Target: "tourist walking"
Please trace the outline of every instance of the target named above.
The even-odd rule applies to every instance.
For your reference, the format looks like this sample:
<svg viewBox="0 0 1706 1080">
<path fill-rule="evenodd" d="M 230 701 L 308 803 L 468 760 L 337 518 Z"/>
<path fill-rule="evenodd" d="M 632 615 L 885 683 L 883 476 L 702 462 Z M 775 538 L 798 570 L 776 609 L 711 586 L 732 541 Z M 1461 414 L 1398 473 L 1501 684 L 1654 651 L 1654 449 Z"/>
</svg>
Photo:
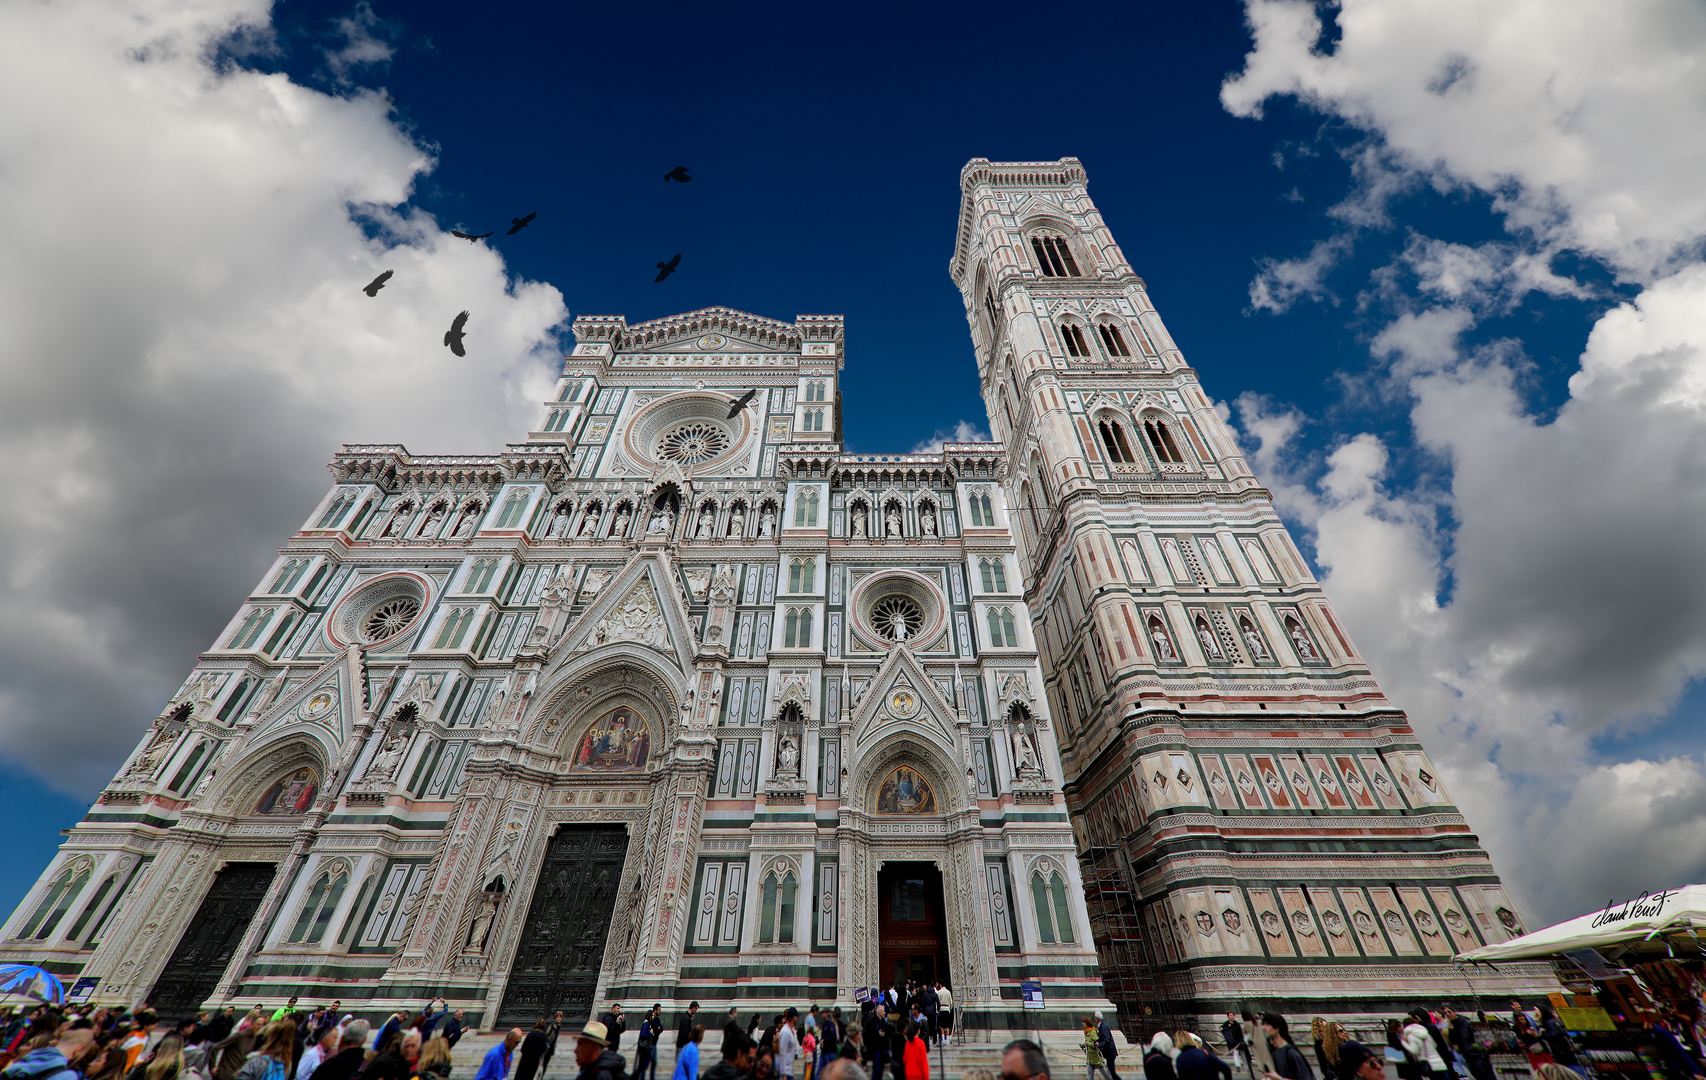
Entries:
<svg viewBox="0 0 1706 1080">
<path fill-rule="evenodd" d="M 1111 1080 L 1120 1080 L 1115 1069 L 1115 1062 L 1117 1055 L 1117 1047 L 1112 1030 L 1101 1010 L 1097 1010 L 1094 1014 L 1097 1025 L 1097 1038 L 1098 1048 L 1103 1058 L 1105 1068 Z"/>
<path fill-rule="evenodd" d="M 576 1060 L 581 1067 L 577 1080 L 625 1080 L 625 1061 L 615 1048 L 615 1040 L 609 1036 L 607 1024 L 590 1020 L 577 1035 Z M 620 1005 L 612 1010 L 620 1018 Z"/>
<path fill-rule="evenodd" d="M 945 982 L 938 980 L 936 986 L 936 990 L 938 1001 L 938 1023 L 944 1045 L 951 1045 L 953 1017 L 953 998 L 949 987 Z"/>
<path fill-rule="evenodd" d="M 755 1046 L 743 1032 L 735 1031 L 732 1038 L 725 1037 L 722 1052 L 722 1060 L 705 1074 L 704 1080 L 746 1080 L 754 1066 Z"/>
<path fill-rule="evenodd" d="M 929 1048 L 923 1036 L 923 1029 L 916 1023 L 908 1023 L 904 1034 L 903 1065 L 905 1076 L 911 1080 L 929 1080 Z"/>
<path fill-rule="evenodd" d="M 70 1059 L 76 1056 L 94 1040 L 94 1030 L 86 1020 L 83 1027 L 72 1027 L 59 1034 L 51 1029 L 47 1033 L 50 1037 L 57 1034 L 53 1042 L 30 1050 L 9 1065 L 2 1074 L 6 1080 L 80 1080 L 79 1074 L 69 1066 Z M 58 1026 L 57 1013 L 54 1017 L 53 1028 Z"/>
<path fill-rule="evenodd" d="M 540 1065 L 550 1046 L 547 1028 L 549 1021 L 543 1015 L 535 1023 L 533 1027 L 526 1035 L 521 1045 L 520 1060 L 515 1069 L 514 1080 L 533 1080 L 540 1072 Z"/>
<path fill-rule="evenodd" d="M 1446 1034 L 1449 1045 L 1467 1069 L 1472 1080 L 1495 1080 L 1495 1075 L 1487 1049 L 1479 1044 L 1470 1021 L 1448 1005 L 1441 1010 L 1446 1022 Z"/>
<path fill-rule="evenodd" d="M 789 1007 L 785 1012 L 775 1040 L 775 1064 L 777 1075 L 788 1080 L 792 1080 L 794 1073 L 794 1067 L 801 1045 L 795 1031 L 798 1015 L 796 1008 Z"/>
<path fill-rule="evenodd" d="M 607 1037 L 609 1050 L 613 1053 L 620 1053 L 620 1040 L 626 1029 L 626 1019 L 621 1003 L 613 1003 L 610 1008 L 599 1020 L 608 1033 Z M 577 1045 L 577 1059 L 580 1052 Z"/>
<path fill-rule="evenodd" d="M 672 1080 L 699 1080 L 700 1058 L 700 1047 L 706 1030 L 702 1024 L 695 1024 L 687 1033 L 684 1041 L 679 1045 Z"/>
<path fill-rule="evenodd" d="M 682 1050 L 691 1038 L 694 1028 L 699 1025 L 696 1019 L 696 1015 L 700 1008 L 699 1002 L 694 999 L 682 1016 L 678 1025 L 675 1044 L 678 1051 Z"/>
<path fill-rule="evenodd" d="M 510 1029 L 503 1041 L 490 1048 L 484 1056 L 474 1080 L 504 1080 L 508 1077 L 514 1050 L 523 1040 L 524 1034 L 520 1027 Z"/>
<path fill-rule="evenodd" d="M 1449 1080 L 1449 1072 L 1424 1011 L 1417 1009 L 1407 1017 L 1409 1022 L 1401 1029 L 1400 1038 L 1402 1049 L 1415 1059 L 1420 1076 L 1425 1080 Z"/>
<path fill-rule="evenodd" d="M 1082 1019 L 1082 1031 L 1083 1045 L 1086 1061 L 1086 1080 L 1097 1080 L 1098 1073 L 1106 1073 L 1105 1059 L 1102 1052 L 1096 1017 L 1087 1013 Z"/>
<path fill-rule="evenodd" d="M 349 1080 L 366 1062 L 366 1042 L 370 1027 L 366 1020 L 351 1020 L 343 1026 L 337 1052 L 321 1063 L 310 1076 L 309 1080 Z"/>
<path fill-rule="evenodd" d="M 557 1049 L 563 1018 L 563 1012 L 558 1010 L 546 1028 L 547 1046 L 539 1067 L 539 1074 L 541 1078 L 545 1077 L 550 1063 Z"/>
<path fill-rule="evenodd" d="M 1259 1077 L 1273 1071 L 1273 1060 L 1270 1046 L 1263 1028 L 1250 1009 L 1244 1008 L 1240 1012 L 1242 1030 L 1244 1034 L 1244 1044 L 1248 1058 L 1248 1070 L 1252 1077 Z"/>
<path fill-rule="evenodd" d="M 1049 1062 L 1041 1049 L 1033 1040 L 1022 1038 L 1013 1040 L 1004 1047 L 1001 1065 L 1001 1080 L 1050 1080 Z"/>
<path fill-rule="evenodd" d="M 1223 1043 L 1226 1047 L 1234 1068 L 1240 1070 L 1246 1070 L 1246 1042 L 1244 1030 L 1236 1014 L 1229 1011 L 1220 1027 Z"/>
<path fill-rule="evenodd" d="M 657 1060 L 657 1045 L 661 1037 L 664 1025 L 661 1016 L 661 1004 L 655 1003 L 642 1020 L 639 1031 L 635 1067 L 632 1074 L 635 1080 L 655 1080 Z"/>
<path fill-rule="evenodd" d="M 419 1080 L 449 1080 L 452 1069 L 452 1056 L 448 1041 L 441 1035 L 437 1035 L 427 1041 L 423 1046 L 416 1067 Z"/>
<path fill-rule="evenodd" d="M 1146 1080 L 1177 1080 L 1174 1064 L 1174 1059 L 1178 1054 L 1171 1036 L 1164 1032 L 1159 1032 L 1153 1036 L 1143 1059 L 1144 1073 Z"/>
<path fill-rule="evenodd" d="M 1303 1054 L 1296 1047 L 1290 1037 L 1287 1023 L 1281 1015 L 1269 1012 L 1262 1015 L 1261 1021 L 1263 1030 L 1273 1063 L 1272 1069 L 1265 1074 L 1268 1080 L 1315 1080 L 1314 1074 Z"/>
<path fill-rule="evenodd" d="M 1179 1080 L 1232 1080 L 1231 1069 L 1222 1059 L 1208 1051 L 1202 1040 L 1192 1032 L 1179 1032 L 1175 1037 L 1175 1042 L 1180 1052 L 1174 1062 L 1174 1067 Z"/>
<path fill-rule="evenodd" d="M 295 1034 L 295 1023 L 289 1020 L 279 1020 L 271 1023 L 264 1029 L 261 1049 L 251 1054 L 236 1073 L 237 1080 L 286 1080 L 289 1076 L 290 1056 Z"/>
</svg>

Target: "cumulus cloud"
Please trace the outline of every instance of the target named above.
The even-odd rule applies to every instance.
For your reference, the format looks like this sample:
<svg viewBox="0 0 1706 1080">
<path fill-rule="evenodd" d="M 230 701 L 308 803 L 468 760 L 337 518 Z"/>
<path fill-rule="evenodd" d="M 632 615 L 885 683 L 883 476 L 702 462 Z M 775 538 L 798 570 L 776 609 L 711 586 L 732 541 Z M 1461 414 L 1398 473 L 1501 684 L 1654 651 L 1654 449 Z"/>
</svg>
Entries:
<svg viewBox="0 0 1706 1080">
<path fill-rule="evenodd" d="M 940 453 L 945 443 L 962 442 L 980 442 L 989 440 L 989 435 L 970 421 L 959 420 L 951 430 L 936 430 L 930 438 L 919 442 L 912 448 L 911 453 Z"/>
<path fill-rule="evenodd" d="M 1628 891 L 1630 880 L 1677 885 L 1706 873 L 1706 772 L 1689 756 L 1605 757 L 1593 737 L 1667 722 L 1679 695 L 1706 671 L 1706 579 L 1697 564 L 1706 539 L 1706 266 L 1697 261 L 1706 227 L 1706 193 L 1695 180 L 1706 161 L 1706 26 L 1692 6 L 1650 0 L 1610 12 L 1591 2 L 1520 4 L 1347 0 L 1335 9 L 1337 45 L 1325 52 L 1317 7 L 1292 0 L 1246 0 L 1255 47 L 1222 92 L 1228 110 L 1256 118 L 1268 97 L 1287 94 L 1360 128 L 1414 181 L 1486 194 L 1510 239 L 1469 246 L 1415 234 L 1377 288 L 1392 314 L 1370 341 L 1372 359 L 1408 406 L 1414 449 L 1439 469 L 1404 487 L 1391 479 L 1388 446 L 1370 434 L 1345 436 L 1325 459 L 1311 462 L 1293 449 L 1302 419 L 1281 403 L 1241 398 L 1239 422 L 1284 511 L 1311 534 L 1327 588 L 1392 697 L 1404 705 L 1506 877 L 1538 918 L 1566 918 Z M 1589 290 L 1551 269 L 1561 251 L 1588 258 L 1641 290 L 1597 319 L 1557 414 L 1541 418 L 1524 397 L 1525 354 L 1520 339 L 1473 342 L 1476 327 L 1533 292 L 1584 299 Z M 1347 222 L 1328 244 L 1375 225 Z"/>
<path fill-rule="evenodd" d="M 271 39 L 264 0 L 142 0 L 122 19 L 94 0 L 0 7 L 0 39 L 31 43 L 0 66 L 0 95 L 19 106 L 0 111 L 0 339 L 0 545 L 0 748 L 68 791 L 91 792 L 111 771 L 330 483 L 323 466 L 341 441 L 404 442 L 413 452 L 492 452 L 525 427 L 550 381 L 565 304 L 553 287 L 509 279 L 497 253 L 454 240 L 405 202 L 432 159 L 394 122 L 384 95 L 363 90 L 331 95 L 208 58 Z M 457 361 L 439 342 L 451 315 L 470 308 L 469 358 Z M 375 300 L 358 289 L 385 268 L 397 273 Z M 378 53 L 365 44 L 339 63 L 370 62 Z"/>
</svg>

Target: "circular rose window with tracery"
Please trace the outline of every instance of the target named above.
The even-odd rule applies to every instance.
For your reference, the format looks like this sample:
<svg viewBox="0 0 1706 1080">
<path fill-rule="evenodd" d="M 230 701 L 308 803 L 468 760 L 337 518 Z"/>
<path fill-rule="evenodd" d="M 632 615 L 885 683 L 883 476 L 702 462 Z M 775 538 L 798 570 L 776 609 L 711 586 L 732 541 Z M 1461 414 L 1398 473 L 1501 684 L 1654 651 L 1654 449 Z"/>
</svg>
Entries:
<svg viewBox="0 0 1706 1080">
<path fill-rule="evenodd" d="M 726 430 L 708 421 L 696 420 L 677 425 L 658 437 L 656 451 L 658 458 L 690 465 L 708 461 L 720 455 L 729 448 L 731 441 Z"/>
<path fill-rule="evenodd" d="M 888 641 L 913 640 L 924 625 L 924 613 L 920 605 L 908 596 L 900 595 L 890 595 L 877 600 L 872 606 L 870 620 L 874 629 Z"/>
<path fill-rule="evenodd" d="M 326 636 L 337 647 L 356 645 L 371 648 L 398 640 L 418 626 L 425 612 L 429 594 L 426 584 L 413 574 L 397 573 L 359 584 L 337 603 L 325 624 Z"/>
<path fill-rule="evenodd" d="M 400 633 L 410 625 L 421 610 L 421 603 L 413 596 L 403 596 L 386 601 L 371 611 L 363 621 L 362 634 L 365 641 L 370 644 L 386 640 Z"/>
<path fill-rule="evenodd" d="M 864 648 L 882 651 L 901 641 L 914 649 L 943 648 L 942 635 L 946 625 L 947 602 L 939 586 L 919 574 L 907 571 L 883 571 L 854 582 L 849 597 L 854 632 Z"/>
</svg>

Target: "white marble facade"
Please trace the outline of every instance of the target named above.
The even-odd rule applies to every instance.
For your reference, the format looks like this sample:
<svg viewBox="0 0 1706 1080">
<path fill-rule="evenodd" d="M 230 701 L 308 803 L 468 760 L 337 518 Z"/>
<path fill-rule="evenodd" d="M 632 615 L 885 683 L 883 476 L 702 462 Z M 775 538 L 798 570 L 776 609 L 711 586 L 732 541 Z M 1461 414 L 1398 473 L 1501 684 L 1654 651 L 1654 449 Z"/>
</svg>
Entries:
<svg viewBox="0 0 1706 1080">
<path fill-rule="evenodd" d="M 947 974 L 961 1007 L 992 1032 L 1017 1026 L 1019 979 L 1043 977 L 1057 1003 L 1044 1022 L 1071 1027 L 1078 1008 L 1105 1005 L 1062 787 L 1062 765 L 1009 529 L 1004 447 L 953 443 L 936 454 L 849 455 L 839 446 L 842 319 L 825 315 L 783 322 L 714 307 L 630 327 L 622 317 L 577 319 L 575 348 L 533 431 L 495 456 L 417 457 L 401 446 L 346 445 L 330 465 L 336 479 L 7 924 L 0 955 L 54 963 L 67 979 L 96 978 L 95 1001 L 341 999 L 371 1012 L 440 995 L 491 1025 L 536 941 L 526 915 L 575 877 L 539 879 L 560 828 L 603 823 L 622 830 L 601 899 L 594 1007 L 613 1000 L 852 1004 L 855 988 L 887 981 L 880 954 L 878 878 L 884 864 L 932 865 L 940 873 Z M 223 918 L 203 901 L 242 881 L 250 891 Z M 757 391 L 732 420 L 731 402 Z"/>
</svg>

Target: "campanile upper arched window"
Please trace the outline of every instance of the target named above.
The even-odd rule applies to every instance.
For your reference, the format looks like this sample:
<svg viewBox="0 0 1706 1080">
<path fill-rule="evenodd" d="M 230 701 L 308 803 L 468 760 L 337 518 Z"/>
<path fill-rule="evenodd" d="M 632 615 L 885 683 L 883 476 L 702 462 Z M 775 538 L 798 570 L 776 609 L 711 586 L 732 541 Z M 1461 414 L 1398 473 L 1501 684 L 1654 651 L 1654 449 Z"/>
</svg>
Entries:
<svg viewBox="0 0 1706 1080">
<path fill-rule="evenodd" d="M 1065 278 L 1077 278 L 1083 276 L 1065 238 L 1049 233 L 1039 233 L 1030 236 L 1030 243 L 1038 267 L 1044 277 Z"/>
</svg>

